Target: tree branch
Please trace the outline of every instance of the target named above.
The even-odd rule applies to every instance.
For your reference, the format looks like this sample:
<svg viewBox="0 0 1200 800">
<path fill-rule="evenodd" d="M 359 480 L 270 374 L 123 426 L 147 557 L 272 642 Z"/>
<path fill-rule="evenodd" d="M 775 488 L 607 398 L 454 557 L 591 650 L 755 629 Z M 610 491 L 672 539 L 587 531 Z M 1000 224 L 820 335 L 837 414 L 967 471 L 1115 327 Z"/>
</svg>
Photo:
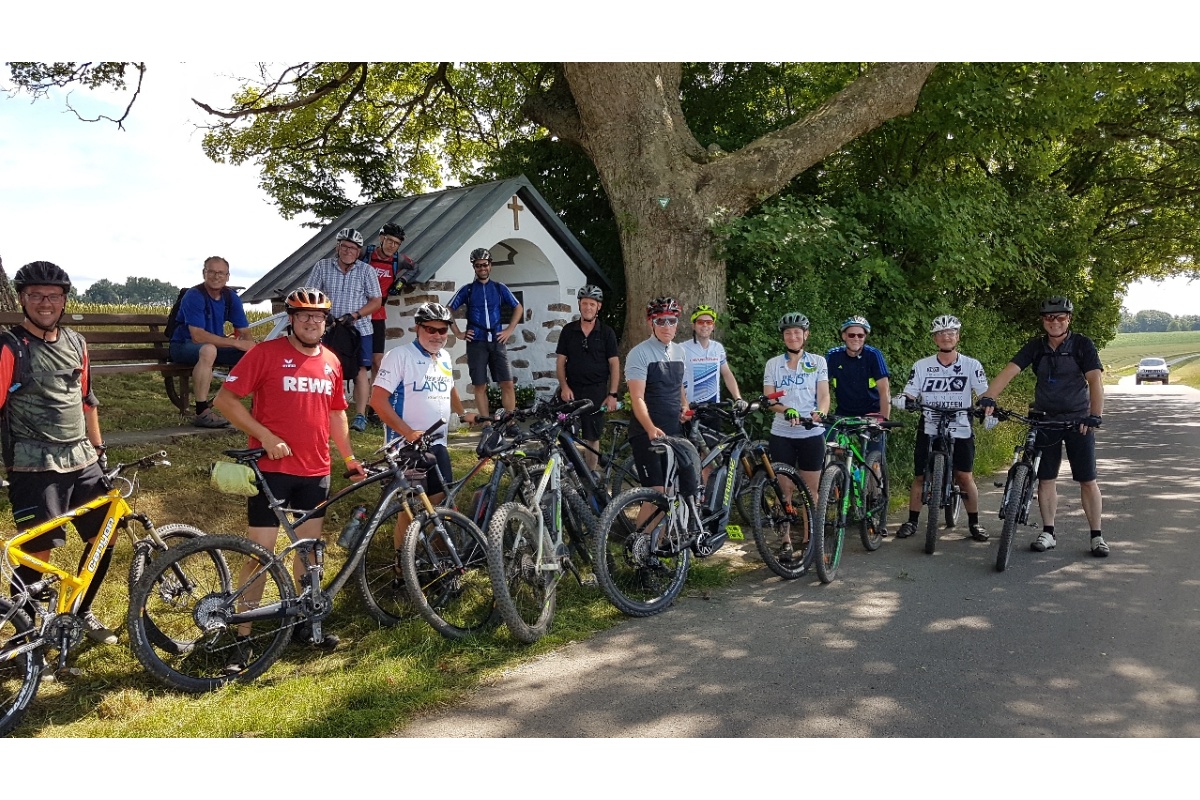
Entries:
<svg viewBox="0 0 1200 800">
<path fill-rule="evenodd" d="M 353 98 L 365 84 L 367 72 L 367 62 L 350 62 L 342 74 L 328 81 L 306 95 L 285 102 L 239 108 L 229 111 L 221 111 L 193 98 L 192 102 L 209 114 L 227 120 L 235 120 L 250 116 L 278 113 L 308 106 L 344 86 L 357 74 L 356 84 L 348 98 Z M 312 71 L 307 62 L 287 68 L 279 78 L 267 86 L 260 99 L 272 97 L 286 85 L 295 86 Z M 285 76 L 293 72 L 297 73 L 295 78 L 285 80 Z M 347 105 L 343 102 L 343 109 L 339 109 L 339 116 Z"/>
</svg>

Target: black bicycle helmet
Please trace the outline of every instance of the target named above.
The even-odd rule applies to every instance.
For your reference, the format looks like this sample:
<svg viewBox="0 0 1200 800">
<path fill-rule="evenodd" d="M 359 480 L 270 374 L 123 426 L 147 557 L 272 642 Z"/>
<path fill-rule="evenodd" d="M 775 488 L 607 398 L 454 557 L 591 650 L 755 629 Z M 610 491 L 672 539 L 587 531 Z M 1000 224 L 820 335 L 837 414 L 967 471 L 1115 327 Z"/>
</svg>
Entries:
<svg viewBox="0 0 1200 800">
<path fill-rule="evenodd" d="M 72 284 L 68 274 L 60 267 L 48 261 L 35 261 L 22 266 L 15 274 L 12 281 L 15 291 L 20 292 L 31 285 L 61 286 L 68 294 Z"/>
<path fill-rule="evenodd" d="M 392 223 L 385 223 L 379 231 L 380 236 L 391 236 L 399 239 L 402 241 L 406 238 L 404 228 L 398 224 Z"/>
<path fill-rule="evenodd" d="M 435 321 L 450 323 L 452 318 L 450 310 L 445 306 L 438 303 L 428 302 L 421 305 L 415 313 L 415 323 L 420 324 Z"/>
<path fill-rule="evenodd" d="M 329 312 L 332 306 L 330 299 L 320 290 L 312 287 L 299 287 L 288 294 L 284 301 L 286 312 L 291 313 L 307 310 L 315 310 Z"/>
<path fill-rule="evenodd" d="M 588 284 L 581 288 L 577 294 L 578 299 L 590 299 L 602 303 L 604 298 L 602 289 L 596 285 Z"/>
<path fill-rule="evenodd" d="M 485 248 L 477 248 L 470 253 L 470 260 L 472 264 L 477 261 L 483 260 L 491 263 L 492 259 L 490 251 Z"/>
<path fill-rule="evenodd" d="M 1073 314 L 1073 304 L 1071 300 L 1063 296 L 1056 295 L 1048 298 L 1042 303 L 1040 315 L 1050 314 L 1062 313 Z"/>
</svg>

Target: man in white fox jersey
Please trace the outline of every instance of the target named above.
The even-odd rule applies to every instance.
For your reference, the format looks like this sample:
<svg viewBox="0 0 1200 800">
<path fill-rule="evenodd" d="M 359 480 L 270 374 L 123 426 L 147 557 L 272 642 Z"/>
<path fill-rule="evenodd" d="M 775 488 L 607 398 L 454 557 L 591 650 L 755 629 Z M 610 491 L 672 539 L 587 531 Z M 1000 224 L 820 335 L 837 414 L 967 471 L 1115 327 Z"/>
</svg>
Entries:
<svg viewBox="0 0 1200 800">
<path fill-rule="evenodd" d="M 981 362 L 957 352 L 961 323 L 955 316 L 943 315 L 932 320 L 931 332 L 939 353 L 915 362 L 902 393 L 893 398 L 893 406 L 903 409 L 909 401 L 918 400 L 927 404 L 969 409 L 973 404 L 972 392 L 979 396 L 987 389 L 988 381 Z M 978 521 L 978 492 L 973 476 L 975 444 L 968 411 L 958 413 L 950 429 L 954 445 L 951 459 L 956 481 L 964 494 L 971 537 L 977 541 L 987 541 L 989 537 Z M 918 432 L 915 449 L 914 466 L 915 479 L 911 488 L 909 518 L 897 531 L 897 538 L 907 538 L 915 533 L 920 512 L 929 437 L 937 434 L 937 422 L 926 412 L 924 426 Z"/>
</svg>

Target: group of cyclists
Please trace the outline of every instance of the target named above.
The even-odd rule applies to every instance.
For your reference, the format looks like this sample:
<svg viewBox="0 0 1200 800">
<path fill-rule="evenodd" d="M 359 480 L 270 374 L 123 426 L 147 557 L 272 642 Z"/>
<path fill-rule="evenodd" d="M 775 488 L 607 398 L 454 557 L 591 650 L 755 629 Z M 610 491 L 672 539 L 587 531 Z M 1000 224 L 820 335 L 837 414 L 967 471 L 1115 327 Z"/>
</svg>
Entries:
<svg viewBox="0 0 1200 800">
<path fill-rule="evenodd" d="M 1078 428 L 1045 440 L 1039 475 L 1039 500 L 1044 528 L 1031 547 L 1038 552 L 1055 547 L 1056 479 L 1064 443 L 1091 530 L 1091 554 L 1102 558 L 1110 553 L 1101 533 L 1101 496 L 1096 480 L 1094 434 L 1104 410 L 1099 358 L 1093 341 L 1068 329 L 1074 305 L 1065 297 L 1052 297 L 1040 308 L 1045 335 L 1029 341 L 990 384 L 979 361 L 957 352 L 962 323 L 952 315 L 937 316 L 930 330 L 938 352 L 915 363 L 901 393 L 892 401 L 883 353 L 865 343 L 872 329 L 865 317 L 851 316 L 839 326 L 843 344 L 822 355 L 806 351 L 811 323 L 802 312 L 786 312 L 777 323 L 784 351 L 766 362 L 761 387 L 771 399 L 770 456 L 794 467 L 814 497 L 825 456 L 824 424 L 836 403 L 836 416 L 888 415 L 913 400 L 968 409 L 976 399 L 986 415 L 995 409 L 995 399 L 1021 370 L 1033 366 L 1037 379 L 1035 404 L 1053 419 L 1081 420 Z M 71 283 L 64 269 L 41 260 L 21 267 L 13 281 L 26 319 L 3 337 L 0 349 L 0 419 L 14 520 L 20 530 L 97 497 L 104 489 L 104 449 L 84 338 L 60 325 Z M 262 469 L 274 493 L 293 509 L 311 509 L 329 495 L 332 441 L 353 481 L 365 477 L 350 440 L 344 381 L 343 366 L 321 341 L 333 321 L 331 298 L 318 288 L 301 286 L 284 299 L 289 322 L 285 337 L 250 348 L 234 366 L 211 404 L 267 454 Z M 689 404 L 718 401 L 723 383 L 736 406 L 746 406 L 723 347 L 712 336 L 720 315 L 706 304 L 692 310 L 690 342 L 675 342 L 684 311 L 673 297 L 658 297 L 646 304 L 646 338 L 630 350 L 623 369 L 633 413 L 628 436 L 642 485 L 663 489 L 662 461 L 650 448 L 654 438 L 685 435 Z M 454 323 L 451 309 L 431 301 L 415 310 L 415 338 L 391 348 L 380 360 L 368 401 L 386 428 L 386 437 L 414 441 L 436 422 L 457 413 L 468 425 L 476 421 L 457 394 L 447 342 Z M 594 397 L 596 416 L 585 422 L 585 438 L 597 439 L 599 414 L 614 409 L 619 387 L 615 334 L 596 319 L 604 293 L 590 284 L 579 291 L 580 321 L 559 347 L 559 393 L 564 397 Z M 975 440 L 965 411 L 954 427 L 954 469 L 965 494 L 972 538 L 984 542 L 989 537 L 978 521 L 978 495 L 972 476 Z M 277 521 L 260 499 L 248 498 L 248 536 L 272 547 Z M 89 638 L 114 643 L 117 636 L 91 613 L 89 595 L 80 611 Z M 909 518 L 896 532 L 900 539 L 912 534 L 919 514 L 920 477 L 912 489 Z M 432 451 L 443 476 L 453 475 L 443 427 Z M 94 521 L 84 514 L 74 525 L 86 541 L 96 536 Z M 66 541 L 62 532 L 36 544 L 42 557 Z M 297 639 L 328 648 L 338 643 L 331 634 L 317 642 L 301 627 Z M 319 516 L 297 533 L 310 539 L 322 535 Z M 916 448 L 915 474 L 922 475 L 923 438 Z M 435 503 L 445 487 L 430 485 L 427 489 Z M 108 550 L 96 573 L 101 578 L 112 556 Z M 24 567 L 15 568 L 18 580 L 33 580 Z M 397 525 L 397 548 L 407 526 Z M 928 420 L 919 437 L 932 434 Z"/>
</svg>

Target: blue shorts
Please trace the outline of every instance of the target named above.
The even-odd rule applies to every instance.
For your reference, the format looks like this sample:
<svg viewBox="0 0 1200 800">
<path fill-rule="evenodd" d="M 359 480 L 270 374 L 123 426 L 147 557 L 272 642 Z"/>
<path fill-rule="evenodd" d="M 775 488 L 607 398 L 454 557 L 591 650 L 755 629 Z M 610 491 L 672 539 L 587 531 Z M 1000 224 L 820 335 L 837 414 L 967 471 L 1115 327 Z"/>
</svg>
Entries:
<svg viewBox="0 0 1200 800">
<path fill-rule="evenodd" d="M 507 382 L 512 380 L 506 345 L 500 342 L 468 341 L 466 346 L 470 379 L 473 386 L 482 386 L 488 384 L 488 372 L 490 371 L 492 380 L 500 383 Z"/>
<path fill-rule="evenodd" d="M 169 351 L 169 358 L 171 362 L 179 364 L 198 364 L 200 349 L 204 346 L 193 341 L 181 342 L 171 341 Z M 236 365 L 244 354 L 242 350 L 232 347 L 216 347 L 217 353 L 213 364 L 228 366 Z"/>
<path fill-rule="evenodd" d="M 360 346 L 360 366 L 370 368 L 373 364 L 373 334 L 361 335 Z M 352 379 L 353 376 L 348 376 L 347 379 Z"/>
</svg>

